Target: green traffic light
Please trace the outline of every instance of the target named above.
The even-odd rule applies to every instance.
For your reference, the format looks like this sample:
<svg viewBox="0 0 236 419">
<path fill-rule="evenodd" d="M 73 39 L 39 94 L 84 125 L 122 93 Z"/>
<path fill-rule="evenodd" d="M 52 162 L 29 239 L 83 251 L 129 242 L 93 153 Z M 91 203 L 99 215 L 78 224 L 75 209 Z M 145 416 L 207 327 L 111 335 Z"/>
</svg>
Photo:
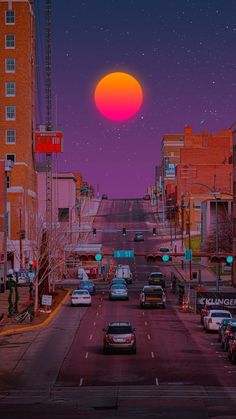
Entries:
<svg viewBox="0 0 236 419">
<path fill-rule="evenodd" d="M 227 263 L 232 264 L 234 259 L 233 256 L 227 256 L 226 261 Z"/>
<path fill-rule="evenodd" d="M 96 262 L 97 261 L 101 261 L 103 256 L 101 255 L 103 254 L 96 254 L 95 257 Z"/>
<path fill-rule="evenodd" d="M 170 260 L 170 256 L 165 254 L 165 255 L 162 256 L 162 261 L 164 262 L 168 262 Z"/>
</svg>

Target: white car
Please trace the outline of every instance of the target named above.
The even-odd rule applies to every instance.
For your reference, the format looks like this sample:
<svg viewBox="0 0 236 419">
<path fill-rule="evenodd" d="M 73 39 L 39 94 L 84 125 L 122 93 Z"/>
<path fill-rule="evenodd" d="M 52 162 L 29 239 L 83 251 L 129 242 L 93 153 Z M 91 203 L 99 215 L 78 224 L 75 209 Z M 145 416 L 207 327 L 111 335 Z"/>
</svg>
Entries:
<svg viewBox="0 0 236 419">
<path fill-rule="evenodd" d="M 203 321 L 204 319 L 204 328 L 207 332 L 211 330 L 218 331 L 221 321 L 225 318 L 232 318 L 232 316 L 230 312 L 225 310 L 210 310 L 208 313 L 208 315 L 204 316 Z"/>
<path fill-rule="evenodd" d="M 92 302 L 91 296 L 88 290 L 82 289 L 77 289 L 73 291 L 71 297 L 71 306 L 80 305 L 91 305 L 91 300 Z"/>
</svg>

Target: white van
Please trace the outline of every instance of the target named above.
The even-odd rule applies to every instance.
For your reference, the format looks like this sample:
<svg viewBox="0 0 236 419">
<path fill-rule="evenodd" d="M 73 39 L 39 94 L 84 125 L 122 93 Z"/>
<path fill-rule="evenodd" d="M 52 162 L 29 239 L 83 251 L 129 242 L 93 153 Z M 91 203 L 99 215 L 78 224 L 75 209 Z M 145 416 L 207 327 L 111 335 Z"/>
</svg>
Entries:
<svg viewBox="0 0 236 419">
<path fill-rule="evenodd" d="M 132 274 L 129 265 L 118 265 L 117 269 L 116 267 L 115 277 L 117 278 L 121 278 L 125 279 L 127 283 L 132 283 Z"/>
</svg>

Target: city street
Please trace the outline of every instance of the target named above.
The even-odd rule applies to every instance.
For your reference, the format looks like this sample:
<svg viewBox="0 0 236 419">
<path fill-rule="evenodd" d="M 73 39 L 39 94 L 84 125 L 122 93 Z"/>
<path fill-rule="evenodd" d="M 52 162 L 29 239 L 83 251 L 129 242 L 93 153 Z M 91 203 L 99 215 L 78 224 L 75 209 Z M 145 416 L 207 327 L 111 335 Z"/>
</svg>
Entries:
<svg viewBox="0 0 236 419">
<path fill-rule="evenodd" d="M 56 316 L 45 328 L 0 337 L 0 375 L 1 383 L 0 404 L 3 417 L 23 417 L 27 407 L 27 412 L 37 417 L 55 418 L 68 411 L 68 418 L 83 417 L 153 417 L 176 418 L 179 413 L 181 417 L 204 418 L 227 415 L 233 417 L 236 410 L 236 388 L 235 384 L 236 366 L 231 364 L 217 341 L 217 335 L 203 332 L 199 315 L 180 312 L 178 305 L 178 297 L 171 293 L 170 280 L 171 264 L 147 264 L 144 256 L 138 256 L 133 259 L 115 260 L 116 264 L 121 263 L 129 264 L 133 273 L 133 283 L 129 285 L 129 301 L 110 301 L 108 297 L 109 284 L 103 283 L 97 286 L 97 293 L 92 298 L 92 307 L 71 307 L 69 298 Z M 97 230 L 97 236 L 88 238 L 92 242 L 102 243 L 104 252 L 133 249 L 135 253 L 156 250 L 165 242 L 164 237 L 153 237 L 152 232 L 153 226 L 158 228 L 151 203 L 140 200 L 108 200 L 102 201 L 93 225 Z M 123 353 L 103 354 L 103 328 L 113 321 L 122 322 L 129 321 L 136 330 L 137 342 L 137 354 Z M 167 276 L 167 308 L 139 308 L 139 291 L 147 281 L 148 273 L 160 270 Z M 144 231 L 144 242 L 133 242 L 134 234 L 138 231 Z M 126 228 L 127 235 L 122 237 L 122 228 Z M 40 404 L 40 416 L 37 412 L 36 404 Z M 121 230 L 116 232 L 98 230 Z"/>
</svg>

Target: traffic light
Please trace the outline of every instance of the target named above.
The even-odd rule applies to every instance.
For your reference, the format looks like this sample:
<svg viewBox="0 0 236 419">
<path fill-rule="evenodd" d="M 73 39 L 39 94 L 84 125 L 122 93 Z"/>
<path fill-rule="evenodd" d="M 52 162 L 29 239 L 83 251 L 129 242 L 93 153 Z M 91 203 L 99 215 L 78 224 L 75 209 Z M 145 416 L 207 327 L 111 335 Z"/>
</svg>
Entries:
<svg viewBox="0 0 236 419">
<path fill-rule="evenodd" d="M 228 265 L 232 265 L 234 259 L 233 256 L 227 256 L 226 258 L 226 262 Z"/>
<path fill-rule="evenodd" d="M 126 228 L 123 228 L 122 231 L 122 235 L 125 236 L 126 236 Z"/>
<path fill-rule="evenodd" d="M 162 257 L 162 261 L 165 262 L 169 262 L 170 260 L 170 256 L 168 254 L 164 254 Z"/>
<path fill-rule="evenodd" d="M 93 228 L 93 237 L 96 237 L 96 228 Z"/>
<path fill-rule="evenodd" d="M 157 235 L 156 228 L 153 228 L 153 234 L 152 232 L 153 236 L 156 236 Z"/>
</svg>

